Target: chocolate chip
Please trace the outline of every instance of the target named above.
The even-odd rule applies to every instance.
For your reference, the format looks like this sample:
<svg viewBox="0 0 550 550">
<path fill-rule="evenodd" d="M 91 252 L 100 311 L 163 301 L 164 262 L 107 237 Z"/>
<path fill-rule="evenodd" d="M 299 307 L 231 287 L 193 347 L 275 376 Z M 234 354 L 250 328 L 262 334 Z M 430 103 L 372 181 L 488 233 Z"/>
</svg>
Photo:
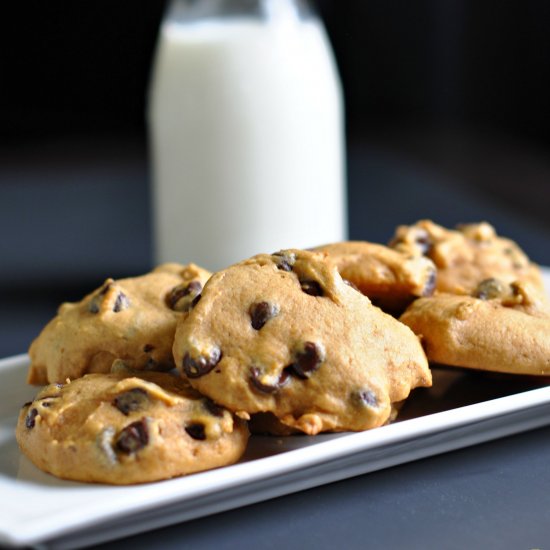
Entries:
<svg viewBox="0 0 550 550">
<path fill-rule="evenodd" d="M 155 349 L 155 347 L 151 344 L 145 344 L 143 348 L 143 352 L 145 353 L 149 353 Z"/>
<path fill-rule="evenodd" d="M 436 269 L 432 268 L 429 275 L 423 290 L 422 295 L 423 296 L 431 296 L 435 290 L 437 278 L 437 273 Z"/>
<path fill-rule="evenodd" d="M 133 388 L 116 396 L 111 404 L 117 408 L 117 409 L 125 415 L 143 408 L 148 402 L 148 394 L 143 388 Z"/>
<path fill-rule="evenodd" d="M 194 423 L 186 426 L 185 430 L 190 437 L 196 440 L 205 440 L 206 438 L 205 428 L 204 424 L 200 423 Z"/>
<path fill-rule="evenodd" d="M 25 420 L 25 425 L 27 429 L 31 429 L 34 428 L 35 424 L 35 419 L 38 414 L 38 410 L 36 408 L 32 408 L 27 414 Z"/>
<path fill-rule="evenodd" d="M 303 346 L 303 350 L 295 354 L 295 361 L 290 367 L 294 373 L 300 378 L 305 379 L 309 378 L 321 365 L 324 359 L 324 353 L 321 347 L 312 342 L 306 342 Z"/>
<path fill-rule="evenodd" d="M 263 393 L 273 393 L 279 390 L 289 382 L 290 378 L 290 372 L 288 368 L 283 369 L 279 377 L 274 384 L 267 384 L 261 381 L 262 371 L 257 367 L 251 367 L 250 372 L 250 381 L 254 388 L 258 390 Z"/>
<path fill-rule="evenodd" d="M 116 439 L 115 446 L 121 453 L 130 454 L 134 453 L 145 447 L 149 441 L 149 437 L 145 418 L 132 423 L 125 427 L 118 435 Z"/>
<path fill-rule="evenodd" d="M 501 281 L 497 279 L 493 278 L 489 278 L 482 281 L 478 284 L 477 288 L 473 291 L 473 296 L 482 300 L 488 300 L 500 297 L 504 292 L 504 287 Z"/>
<path fill-rule="evenodd" d="M 171 309 L 180 312 L 184 312 L 188 311 L 193 307 L 195 299 L 200 295 L 203 288 L 201 282 L 196 280 L 188 283 L 176 286 L 170 291 L 166 298 L 167 304 Z"/>
<path fill-rule="evenodd" d="M 376 395 L 373 391 L 369 390 L 359 390 L 354 396 L 357 401 L 362 405 L 369 407 L 374 408 L 378 407 L 378 400 Z"/>
<path fill-rule="evenodd" d="M 121 291 L 120 291 L 117 296 L 113 307 L 113 312 L 117 313 L 124 310 L 128 309 L 130 306 L 130 301 L 128 297 Z"/>
<path fill-rule="evenodd" d="M 256 330 L 260 330 L 265 324 L 269 320 L 274 317 L 279 313 L 279 309 L 277 306 L 264 301 L 252 304 L 249 309 L 249 314 L 251 319 L 251 323 L 252 327 Z"/>
<path fill-rule="evenodd" d="M 412 230 L 412 235 L 408 234 L 404 236 L 395 237 L 390 241 L 389 246 L 398 249 L 410 250 L 410 246 L 412 245 L 416 247 L 422 255 L 428 255 L 434 245 L 429 234 L 425 229 L 420 228 L 416 228 Z"/>
<path fill-rule="evenodd" d="M 214 416 L 219 418 L 223 417 L 223 411 L 224 409 L 211 400 L 206 398 L 203 401 L 204 406 L 207 411 Z"/>
<path fill-rule="evenodd" d="M 21 408 L 25 408 L 31 405 L 32 403 L 32 401 L 30 401 L 25 403 L 24 403 Z"/>
<path fill-rule="evenodd" d="M 202 294 L 198 294 L 193 300 L 191 306 L 191 308 L 194 308 L 200 300 L 202 296 Z"/>
<path fill-rule="evenodd" d="M 215 347 L 211 351 L 209 356 L 200 356 L 195 359 L 191 357 L 189 353 L 185 353 L 183 360 L 183 369 L 186 375 L 190 378 L 197 378 L 207 374 L 218 364 L 222 356 L 220 349 Z"/>
<path fill-rule="evenodd" d="M 300 280 L 300 284 L 302 291 L 309 295 L 314 296 L 323 296 L 324 292 L 322 286 L 317 281 L 311 280 Z"/>
<path fill-rule="evenodd" d="M 294 253 L 284 251 L 280 251 L 273 254 L 274 260 L 276 265 L 278 269 L 289 272 L 292 271 L 294 265 L 296 261 L 296 257 Z"/>
<path fill-rule="evenodd" d="M 420 250 L 423 255 L 427 255 L 430 251 L 433 246 L 433 243 L 427 231 L 423 230 L 418 230 L 418 231 L 414 239 L 415 243 Z"/>
</svg>

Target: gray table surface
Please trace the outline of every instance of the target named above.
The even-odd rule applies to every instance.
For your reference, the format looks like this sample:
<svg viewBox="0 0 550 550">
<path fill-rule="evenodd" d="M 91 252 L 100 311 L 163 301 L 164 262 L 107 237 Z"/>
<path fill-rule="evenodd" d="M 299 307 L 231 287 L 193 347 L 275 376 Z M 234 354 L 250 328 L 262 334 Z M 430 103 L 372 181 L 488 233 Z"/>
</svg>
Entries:
<svg viewBox="0 0 550 550">
<path fill-rule="evenodd" d="M 545 428 L 355 478 L 103 545 L 102 548 L 338 548 L 438 548 L 529 549 L 550 547 L 550 467 L 550 428 Z M 92 155 L 88 144 L 73 142 L 10 155 L 0 169 L 0 357 L 21 353 L 54 312 L 59 301 L 72 300 L 99 285 L 105 277 L 142 273 L 151 266 L 151 248 L 147 166 L 142 143 L 95 143 Z M 503 204 L 454 178 L 435 173 L 390 152 L 363 145 L 349 149 L 350 238 L 385 242 L 396 225 L 428 217 L 445 224 L 486 219 L 494 223 L 501 233 L 515 238 L 536 261 L 550 266 L 550 226 L 541 219 Z"/>
</svg>

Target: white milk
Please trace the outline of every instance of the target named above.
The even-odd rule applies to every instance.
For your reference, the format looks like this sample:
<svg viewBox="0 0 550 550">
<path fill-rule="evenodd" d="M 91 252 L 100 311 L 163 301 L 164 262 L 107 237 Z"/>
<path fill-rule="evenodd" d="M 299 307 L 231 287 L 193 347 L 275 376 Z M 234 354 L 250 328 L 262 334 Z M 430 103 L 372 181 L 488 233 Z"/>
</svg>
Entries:
<svg viewBox="0 0 550 550">
<path fill-rule="evenodd" d="M 149 117 L 153 162 L 153 189 L 156 261 L 194 262 L 214 271 L 257 253 L 270 252 L 289 247 L 302 248 L 345 239 L 347 228 L 344 177 L 341 91 L 324 30 L 316 20 L 286 20 L 277 25 L 246 18 L 229 19 L 223 22 L 183 23 L 165 23 L 161 30 L 152 82 Z"/>
</svg>

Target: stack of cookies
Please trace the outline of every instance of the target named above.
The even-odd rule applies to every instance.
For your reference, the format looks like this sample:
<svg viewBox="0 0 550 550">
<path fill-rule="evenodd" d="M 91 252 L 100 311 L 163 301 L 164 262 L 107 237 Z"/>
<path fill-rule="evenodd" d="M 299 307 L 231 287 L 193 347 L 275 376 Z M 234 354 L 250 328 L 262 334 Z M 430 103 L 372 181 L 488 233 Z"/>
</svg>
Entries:
<svg viewBox="0 0 550 550">
<path fill-rule="evenodd" d="M 48 384 L 21 412 L 16 434 L 21 449 L 40 469 L 70 480 L 123 484 L 154 481 L 230 464 L 242 457 L 250 432 L 284 436 L 296 433 L 312 435 L 329 431 L 363 431 L 391 422 L 412 389 L 433 383 L 428 361 L 464 367 L 536 374 L 550 373 L 549 346 L 544 337 L 550 325 L 550 315 L 539 271 L 511 241 L 498 237 L 487 223 L 447 230 L 426 220 L 409 227 L 399 227 L 389 246 L 363 242 L 336 243 L 311 250 L 285 250 L 272 254 L 260 254 L 213 274 L 195 265 L 165 264 L 145 276 L 115 281 L 110 279 L 80 302 L 63 306 L 30 347 L 29 383 Z"/>
<path fill-rule="evenodd" d="M 498 236 L 492 226 L 486 223 L 459 226 L 456 230 L 449 230 L 425 220 L 409 227 L 399 227 L 391 244 L 396 250 L 425 256 L 433 261 L 437 269 L 436 293 L 431 297 L 415 300 L 401 316 L 400 320 L 420 336 L 428 358 L 433 363 L 483 370 L 528 375 L 550 375 L 550 305 L 544 287 L 540 269 L 530 261 L 514 242 Z"/>
</svg>

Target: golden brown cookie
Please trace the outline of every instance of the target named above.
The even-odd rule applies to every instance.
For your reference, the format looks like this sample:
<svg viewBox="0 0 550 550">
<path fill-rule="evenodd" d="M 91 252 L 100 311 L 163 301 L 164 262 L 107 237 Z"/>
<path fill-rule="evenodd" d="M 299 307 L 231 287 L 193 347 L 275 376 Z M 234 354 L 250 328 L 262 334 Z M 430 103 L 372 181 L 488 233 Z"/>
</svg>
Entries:
<svg viewBox="0 0 550 550">
<path fill-rule="evenodd" d="M 174 367 L 171 350 L 177 319 L 186 311 L 190 309 L 192 301 L 199 295 L 211 273 L 195 265 L 164 264 L 144 276 L 119 280 L 108 279 L 101 288 L 93 292 L 77 303 L 66 303 L 61 305 L 55 318 L 49 322 L 32 344 L 29 350 L 31 364 L 27 382 L 34 384 L 64 382 L 66 378 L 74 379 L 88 373 L 109 373 L 114 359 L 122 359 L 129 367 L 140 370 L 169 370 Z"/>
<path fill-rule="evenodd" d="M 436 279 L 436 269 L 432 261 L 421 255 L 404 253 L 379 244 L 362 241 L 348 241 L 316 247 L 316 251 L 326 252 L 335 263 L 342 278 L 353 284 L 375 304 L 385 311 L 393 313 L 400 313 L 417 297 L 431 295 L 435 289 Z"/>
<path fill-rule="evenodd" d="M 16 431 L 17 441 L 22 451 L 38 468 L 65 479 L 123 485 L 160 480 L 231 464 L 239 459 L 246 447 L 248 431 L 244 422 L 195 392 L 184 381 L 166 373 L 144 373 L 137 377 L 126 377 L 115 374 L 91 374 L 65 384 L 52 384 L 41 390 L 33 401 L 25 405 L 20 414 Z"/>
<path fill-rule="evenodd" d="M 536 375 L 550 375 L 550 308 L 546 297 L 537 289 L 528 283 L 522 282 L 506 283 L 493 278 L 481 282 L 473 292 L 473 296 L 442 294 L 429 298 L 419 298 L 407 310 L 399 319 L 421 337 L 428 359 L 432 362 L 461 367 L 509 373 Z"/>
<path fill-rule="evenodd" d="M 428 220 L 422 220 L 413 225 L 398 227 L 390 246 L 405 253 L 425 256 L 431 259 L 437 267 L 437 276 L 436 291 L 455 294 L 471 294 L 480 282 L 486 279 L 496 277 L 507 283 L 518 281 L 528 282 L 543 290 L 542 278 L 539 267 L 530 262 L 528 258 L 515 242 L 497 235 L 494 228 L 486 222 L 461 225 L 454 229 L 447 229 Z"/>
<path fill-rule="evenodd" d="M 250 433 L 254 435 L 262 435 L 285 436 L 304 434 L 302 431 L 284 424 L 271 412 L 267 412 L 263 413 L 258 413 L 251 415 L 248 425 Z M 396 420 L 400 410 L 405 401 L 393 403 L 392 402 L 390 415 L 384 425 L 389 424 Z"/>
<path fill-rule="evenodd" d="M 297 250 L 287 250 L 271 255 L 259 255 L 215 274 L 205 286 L 201 298 L 186 318 L 178 323 L 174 345 L 175 364 L 200 392 L 243 417 L 262 412 L 272 413 L 284 425 L 311 435 L 324 431 L 358 431 L 382 425 L 390 418 L 393 403 L 405 399 L 413 387 L 431 385 L 431 374 L 418 339 L 409 329 L 373 305 L 367 298 L 344 282 L 335 267 L 323 254 Z"/>
</svg>

